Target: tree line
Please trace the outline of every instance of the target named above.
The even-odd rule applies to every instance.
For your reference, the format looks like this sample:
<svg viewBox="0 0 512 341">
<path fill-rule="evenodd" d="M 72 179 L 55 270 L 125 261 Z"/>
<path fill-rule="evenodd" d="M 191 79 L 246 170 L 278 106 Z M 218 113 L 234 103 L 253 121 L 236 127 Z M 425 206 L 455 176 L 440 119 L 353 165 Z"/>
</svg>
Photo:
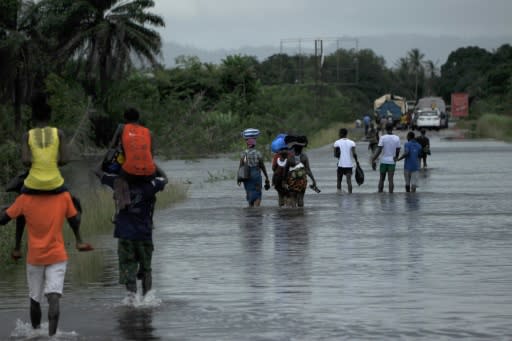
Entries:
<svg viewBox="0 0 512 341">
<path fill-rule="evenodd" d="M 113 0 L 105 1 L 83 0 L 3 0 L 0 5 L 0 103 L 2 143 L 0 158 L 5 159 L 2 180 L 11 176 L 19 167 L 16 141 L 30 124 L 30 96 L 36 91 L 43 90 L 50 95 L 54 123 L 66 131 L 67 136 L 80 136 L 81 148 L 106 146 L 127 105 L 136 107 L 142 112 L 144 123 L 154 131 L 159 153 L 166 157 L 181 157 L 231 151 L 238 147 L 240 130 L 250 126 L 261 128 L 263 135 L 261 139 L 269 141 L 279 132 L 294 131 L 309 134 L 337 121 L 349 122 L 372 110 L 373 100 L 385 93 L 393 93 L 413 100 L 428 95 L 439 95 L 449 102 L 450 94 L 457 91 L 467 91 L 476 108 L 501 113 L 510 112 L 512 93 L 512 46 L 504 45 L 491 52 L 478 47 L 465 47 L 454 50 L 442 66 L 426 59 L 420 49 L 413 49 L 389 68 L 383 58 L 369 49 L 340 49 L 326 56 L 274 54 L 261 62 L 254 56 L 229 55 L 219 64 L 204 63 L 194 56 L 178 57 L 175 68 L 167 68 L 159 62 L 162 41 L 156 29 L 165 25 L 163 18 L 151 12 L 155 2 L 150 0 Z"/>
</svg>

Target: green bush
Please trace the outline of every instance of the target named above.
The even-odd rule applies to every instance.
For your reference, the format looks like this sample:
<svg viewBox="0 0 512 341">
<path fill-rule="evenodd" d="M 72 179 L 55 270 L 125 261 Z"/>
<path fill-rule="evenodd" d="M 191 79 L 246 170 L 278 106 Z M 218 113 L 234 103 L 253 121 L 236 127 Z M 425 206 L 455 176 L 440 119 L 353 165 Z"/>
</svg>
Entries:
<svg viewBox="0 0 512 341">
<path fill-rule="evenodd" d="M 52 125 L 59 127 L 60 129 L 67 130 L 70 135 L 76 126 L 84 114 L 87 106 L 87 101 L 84 91 L 80 85 L 71 80 L 62 78 L 54 74 L 50 74 L 46 79 L 45 83 L 46 89 L 49 95 L 49 103 L 52 108 Z"/>
<path fill-rule="evenodd" d="M 11 179 L 18 173 L 20 172 L 23 167 L 21 161 L 21 151 L 20 147 L 18 143 L 12 140 L 5 140 L 0 146 L 0 161 L 0 182 L 2 185 L 5 184 Z"/>
</svg>

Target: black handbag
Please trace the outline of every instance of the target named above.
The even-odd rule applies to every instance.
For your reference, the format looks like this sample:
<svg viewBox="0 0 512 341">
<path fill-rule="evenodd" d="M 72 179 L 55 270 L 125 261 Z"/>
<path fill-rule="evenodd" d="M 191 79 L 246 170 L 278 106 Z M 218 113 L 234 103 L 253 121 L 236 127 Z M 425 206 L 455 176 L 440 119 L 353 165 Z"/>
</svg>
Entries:
<svg viewBox="0 0 512 341">
<path fill-rule="evenodd" d="M 364 183 L 364 173 L 362 169 L 359 164 L 359 163 L 356 164 L 355 179 L 356 181 L 359 186 Z"/>
</svg>

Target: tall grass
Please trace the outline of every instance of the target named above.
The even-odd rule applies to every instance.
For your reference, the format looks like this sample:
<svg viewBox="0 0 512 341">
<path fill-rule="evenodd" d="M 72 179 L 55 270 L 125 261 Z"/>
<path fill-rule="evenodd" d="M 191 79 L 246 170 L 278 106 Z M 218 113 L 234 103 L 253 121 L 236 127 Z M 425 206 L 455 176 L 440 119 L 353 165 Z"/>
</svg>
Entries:
<svg viewBox="0 0 512 341">
<path fill-rule="evenodd" d="M 83 235 L 94 235 L 107 232 L 112 229 L 112 216 L 115 210 L 115 208 L 112 191 L 105 187 L 101 187 L 85 192 L 81 192 L 77 194 L 82 204 L 82 212 L 81 225 L 80 229 Z"/>
<path fill-rule="evenodd" d="M 10 254 L 14 246 L 15 238 L 15 226 L 14 222 L 10 222 L 8 225 L 0 227 L 0 268 L 7 268 L 15 263 L 10 258 Z"/>
<path fill-rule="evenodd" d="M 164 190 L 158 193 L 157 194 L 156 208 L 157 210 L 169 207 L 178 202 L 184 201 L 186 199 L 188 190 L 188 186 L 184 184 L 178 183 L 171 183 L 166 186 Z"/>
<path fill-rule="evenodd" d="M 75 193 L 80 199 L 83 208 L 80 231 L 83 239 L 88 242 L 100 235 L 112 232 L 113 228 L 112 219 L 115 209 L 112 192 L 109 188 L 101 187 L 82 192 Z M 97 270 L 102 268 L 103 261 L 100 253 L 91 252 L 86 255 L 81 253 L 80 257 L 73 256 L 74 252 L 75 240 L 72 231 L 65 226 L 63 230 L 65 240 L 69 246 L 71 261 L 78 261 L 73 277 L 77 276 L 80 278 L 94 279 L 97 273 Z M 15 224 L 13 220 L 5 227 L 0 227 L 0 268 L 5 268 L 15 263 L 10 258 L 10 254 L 14 246 L 15 237 Z M 176 203 L 182 201 L 186 198 L 188 187 L 181 184 L 169 183 L 163 191 L 157 193 L 156 210 L 171 206 Z M 24 237 L 24 250 L 26 247 L 26 231 Z"/>
<path fill-rule="evenodd" d="M 101 187 L 96 189 L 79 194 L 83 209 L 81 227 L 82 234 L 85 240 L 85 235 L 96 235 L 112 231 L 112 219 L 115 209 L 112 190 L 105 187 Z M 157 194 L 156 209 L 166 208 L 178 202 L 182 201 L 186 198 L 187 188 L 184 184 L 169 183 L 165 189 Z"/>
<path fill-rule="evenodd" d="M 475 137 L 488 138 L 494 138 L 499 140 L 508 141 L 512 141 L 512 117 L 503 115 L 493 114 L 483 114 L 477 121 L 475 125 L 475 132 L 474 130 Z"/>
</svg>

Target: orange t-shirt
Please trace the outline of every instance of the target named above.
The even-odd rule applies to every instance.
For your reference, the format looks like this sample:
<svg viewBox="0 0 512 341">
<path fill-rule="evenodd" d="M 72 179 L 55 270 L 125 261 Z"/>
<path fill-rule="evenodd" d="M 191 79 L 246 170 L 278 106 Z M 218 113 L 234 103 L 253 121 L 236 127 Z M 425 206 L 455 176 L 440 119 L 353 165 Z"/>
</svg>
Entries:
<svg viewBox="0 0 512 341">
<path fill-rule="evenodd" d="M 64 243 L 62 232 L 63 225 L 66 218 L 70 218 L 78 214 L 76 209 L 72 202 L 69 192 L 64 192 L 59 194 L 39 195 L 20 194 L 15 201 L 6 211 L 7 215 L 12 219 L 16 218 L 21 215 L 25 216 L 28 235 L 28 248 L 27 263 L 34 265 L 48 265 L 53 264 L 67 260 L 68 258 Z"/>
</svg>

